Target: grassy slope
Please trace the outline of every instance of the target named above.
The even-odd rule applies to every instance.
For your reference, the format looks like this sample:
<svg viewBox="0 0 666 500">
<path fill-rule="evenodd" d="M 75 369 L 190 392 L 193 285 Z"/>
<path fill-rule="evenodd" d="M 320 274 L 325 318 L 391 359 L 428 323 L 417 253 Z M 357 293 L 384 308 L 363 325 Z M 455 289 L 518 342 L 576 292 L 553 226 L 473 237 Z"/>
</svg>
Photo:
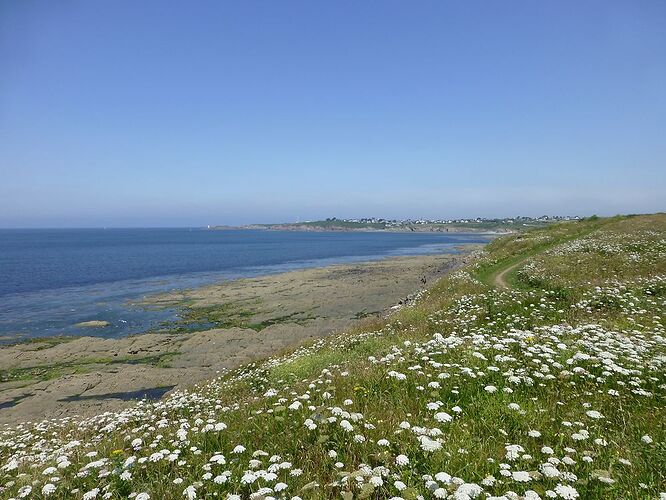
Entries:
<svg viewBox="0 0 666 500">
<path fill-rule="evenodd" d="M 192 486 L 199 498 L 237 493 L 244 497 L 307 498 L 411 498 L 456 495 L 481 487 L 485 494 L 532 498 L 553 496 L 591 498 L 656 498 L 665 491 L 666 447 L 663 413 L 665 385 L 666 215 L 591 220 L 559 224 L 494 241 L 469 267 L 441 280 L 414 305 L 350 333 L 317 342 L 261 364 L 251 365 L 187 393 L 179 393 L 160 403 L 141 405 L 120 415 L 107 415 L 85 421 L 27 425 L 0 433 L 0 496 L 9 497 L 30 486 L 32 497 L 40 498 L 43 485 L 50 482 L 57 488 L 48 498 L 77 498 L 96 487 L 113 498 L 146 491 L 153 498 L 183 498 L 185 487 Z M 512 290 L 493 289 L 494 276 L 519 262 L 509 278 Z M 64 455 L 71 465 L 42 473 Z M 409 464 L 396 464 L 397 455 L 407 456 Z M 222 454 L 224 463 L 209 462 L 212 457 Z M 215 430 L 215 423 L 225 423 L 225 430 Z M 238 444 L 246 450 L 233 453 Z"/>
</svg>

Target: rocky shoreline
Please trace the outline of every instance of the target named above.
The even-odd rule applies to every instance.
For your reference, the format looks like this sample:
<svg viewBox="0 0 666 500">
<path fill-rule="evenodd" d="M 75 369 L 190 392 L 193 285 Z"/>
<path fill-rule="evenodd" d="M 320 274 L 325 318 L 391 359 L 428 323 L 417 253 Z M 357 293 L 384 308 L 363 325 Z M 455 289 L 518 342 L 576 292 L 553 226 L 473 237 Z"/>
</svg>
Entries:
<svg viewBox="0 0 666 500">
<path fill-rule="evenodd" d="M 251 361 L 265 358 L 282 350 L 349 328 L 387 313 L 398 303 L 408 301 L 407 297 L 433 283 L 436 279 L 464 262 L 465 253 L 392 258 L 368 263 L 329 266 L 255 278 L 236 280 L 149 298 L 145 305 L 181 307 L 184 320 L 198 325 L 203 329 L 186 333 L 169 330 L 114 339 L 87 337 L 60 338 L 0 347 L 0 424 L 74 415 L 89 415 L 126 406 L 129 400 L 144 397 L 158 397 L 173 387 L 185 387 L 220 374 Z M 480 245 L 467 245 L 466 250 L 476 249 Z"/>
</svg>

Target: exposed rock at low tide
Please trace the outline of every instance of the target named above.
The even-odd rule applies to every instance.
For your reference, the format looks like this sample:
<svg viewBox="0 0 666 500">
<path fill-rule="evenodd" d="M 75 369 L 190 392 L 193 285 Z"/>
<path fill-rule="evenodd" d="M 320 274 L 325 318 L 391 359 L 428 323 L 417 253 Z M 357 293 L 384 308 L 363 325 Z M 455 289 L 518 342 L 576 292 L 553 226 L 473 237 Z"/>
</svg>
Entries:
<svg viewBox="0 0 666 500">
<path fill-rule="evenodd" d="M 107 411 L 117 411 L 131 404 L 131 399 L 138 399 L 166 387 L 185 388 L 253 361 L 263 359 L 285 349 L 352 327 L 358 321 L 372 321 L 372 317 L 381 316 L 399 301 L 410 302 L 405 297 L 424 287 L 424 276 L 428 285 L 460 263 L 463 257 L 445 254 L 411 257 L 398 257 L 367 263 L 347 264 L 223 282 L 209 286 L 152 297 L 143 305 L 179 307 L 184 304 L 196 311 L 224 311 L 215 317 L 223 323 L 228 313 L 229 321 L 222 327 L 214 324 L 202 331 L 183 332 L 165 331 L 115 338 L 85 336 L 14 344 L 0 347 L 0 424 L 76 415 L 88 416 Z M 107 321 L 95 320 L 76 324 L 83 329 L 110 327 Z"/>
<path fill-rule="evenodd" d="M 90 320 L 92 321 L 87 321 L 76 323 L 74 326 L 81 328 L 103 328 L 108 326 L 111 324 L 107 321 L 101 320 Z"/>
</svg>

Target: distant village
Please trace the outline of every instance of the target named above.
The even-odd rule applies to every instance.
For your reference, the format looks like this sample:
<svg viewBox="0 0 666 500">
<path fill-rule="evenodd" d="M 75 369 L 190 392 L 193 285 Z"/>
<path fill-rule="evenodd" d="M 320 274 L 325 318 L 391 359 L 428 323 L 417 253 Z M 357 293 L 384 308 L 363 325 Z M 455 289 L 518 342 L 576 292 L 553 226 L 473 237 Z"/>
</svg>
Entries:
<svg viewBox="0 0 666 500">
<path fill-rule="evenodd" d="M 580 216 L 554 216 L 544 215 L 539 217 L 531 217 L 521 216 L 506 218 L 484 218 L 480 217 L 474 218 L 448 219 L 398 219 L 368 218 L 340 219 L 333 217 L 325 219 L 326 222 L 337 222 L 361 224 L 381 224 L 387 227 L 396 227 L 408 225 L 417 225 L 448 224 L 456 225 L 463 224 L 477 224 L 481 223 L 498 224 L 524 224 L 566 221 L 575 220 L 580 220 Z"/>
<path fill-rule="evenodd" d="M 473 218 L 445 219 L 391 219 L 371 217 L 367 218 L 344 218 L 330 217 L 323 220 L 308 220 L 293 222 L 266 224 L 254 224 L 237 227 L 227 226 L 208 226 L 208 229 L 261 229 L 284 230 L 317 231 L 349 231 L 360 230 L 367 231 L 378 230 L 411 231 L 425 232 L 432 231 L 444 232 L 489 231 L 510 232 L 520 230 L 522 226 L 538 226 L 555 222 L 579 220 L 583 217 L 576 216 L 544 215 L 537 217 L 520 216 L 503 218 L 485 218 L 481 217 Z"/>
</svg>

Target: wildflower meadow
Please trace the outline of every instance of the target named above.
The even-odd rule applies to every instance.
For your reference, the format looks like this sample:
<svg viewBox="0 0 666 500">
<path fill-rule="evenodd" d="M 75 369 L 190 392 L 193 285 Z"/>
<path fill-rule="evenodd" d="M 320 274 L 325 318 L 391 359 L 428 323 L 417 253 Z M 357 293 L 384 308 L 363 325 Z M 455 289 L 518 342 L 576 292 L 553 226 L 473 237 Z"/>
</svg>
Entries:
<svg viewBox="0 0 666 500">
<path fill-rule="evenodd" d="M 322 498 L 363 499 L 666 499 L 666 214 L 566 222 L 499 238 L 471 258 L 470 262 L 382 319 L 370 319 L 353 330 L 321 339 L 153 402 L 141 401 L 126 410 L 85 419 L 67 418 L 25 423 L 0 429 L 0 497 L 42 499 L 318 499 Z"/>
</svg>

